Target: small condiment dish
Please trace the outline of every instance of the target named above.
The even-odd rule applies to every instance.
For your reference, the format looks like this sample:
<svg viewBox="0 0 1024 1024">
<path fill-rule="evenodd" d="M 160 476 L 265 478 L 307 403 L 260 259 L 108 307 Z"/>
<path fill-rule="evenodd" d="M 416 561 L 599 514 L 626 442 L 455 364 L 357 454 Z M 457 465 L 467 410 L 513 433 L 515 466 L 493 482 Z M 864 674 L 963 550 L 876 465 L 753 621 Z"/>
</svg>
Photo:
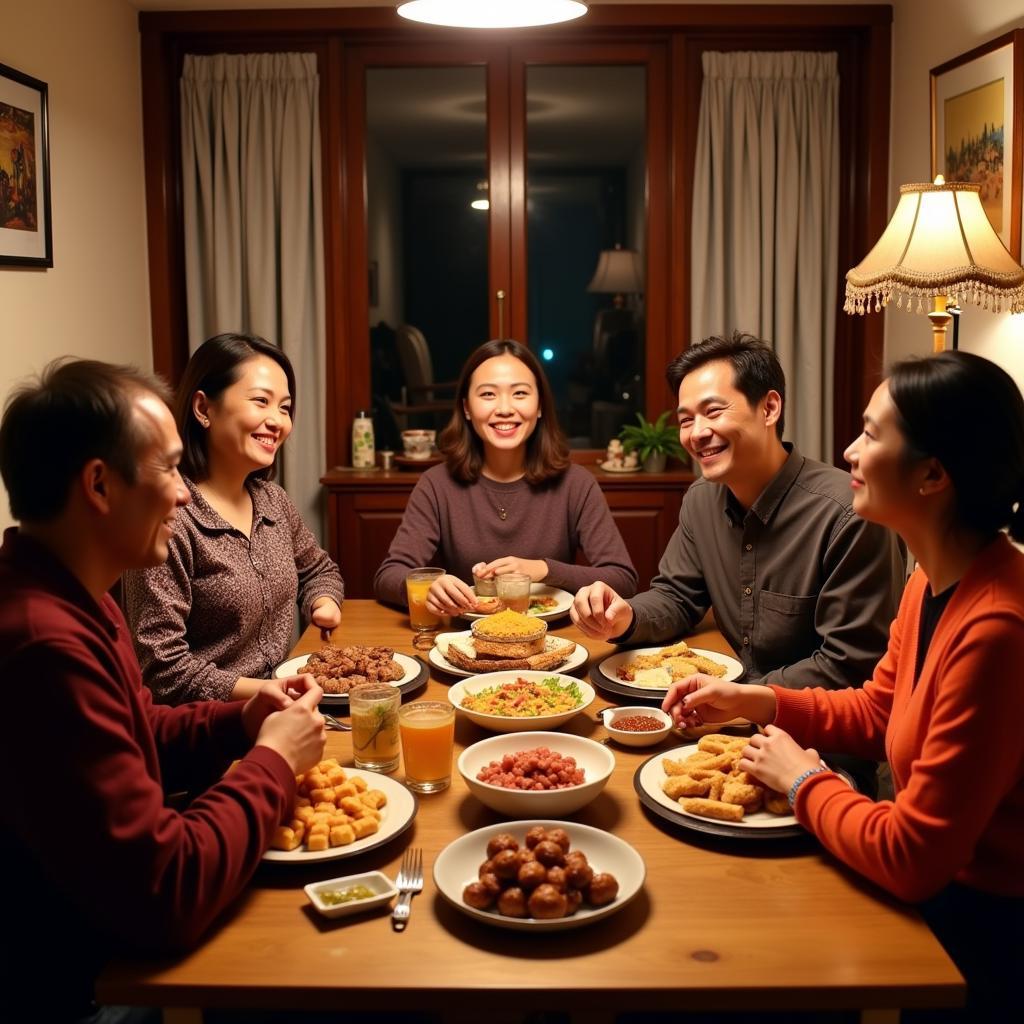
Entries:
<svg viewBox="0 0 1024 1024">
<path fill-rule="evenodd" d="M 648 706 L 608 707 L 601 713 L 606 730 L 615 742 L 624 746 L 643 747 L 654 745 L 668 735 L 673 725 L 670 715 L 658 708 Z M 617 727 L 616 723 L 632 717 L 655 718 L 661 725 L 656 729 L 637 731 Z"/>
<path fill-rule="evenodd" d="M 328 918 L 338 918 L 387 904 L 397 895 L 397 889 L 391 879 L 378 870 L 359 874 L 355 874 L 309 884 L 304 887 L 304 892 L 317 911 Z M 325 902 L 324 893 L 344 891 L 356 886 L 365 886 L 373 895 L 334 904 Z"/>
</svg>

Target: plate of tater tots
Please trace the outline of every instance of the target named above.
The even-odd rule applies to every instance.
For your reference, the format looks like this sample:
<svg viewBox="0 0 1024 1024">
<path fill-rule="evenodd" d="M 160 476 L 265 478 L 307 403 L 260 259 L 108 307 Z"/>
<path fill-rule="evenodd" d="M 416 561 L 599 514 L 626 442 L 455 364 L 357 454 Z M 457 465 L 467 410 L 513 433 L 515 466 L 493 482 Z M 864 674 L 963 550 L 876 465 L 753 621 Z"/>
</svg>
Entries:
<svg viewBox="0 0 1024 1024">
<path fill-rule="evenodd" d="M 748 741 L 748 737 L 709 733 L 696 743 L 656 754 L 641 764 L 634 777 L 634 787 L 642 803 L 656 815 L 674 824 L 715 835 L 749 839 L 770 839 L 789 838 L 806 834 L 793 814 L 786 795 L 766 788 L 746 772 L 739 770 L 737 763 Z M 850 777 L 838 772 L 848 783 Z"/>
<path fill-rule="evenodd" d="M 392 840 L 407 829 L 415 817 L 417 806 L 416 796 L 399 782 L 380 774 L 340 765 L 336 759 L 331 758 L 320 762 L 316 767 L 296 777 L 297 785 L 295 802 L 290 819 L 278 828 L 263 859 L 272 862 L 305 863 L 339 859 L 358 855 Z"/>
<path fill-rule="evenodd" d="M 644 884 L 646 869 L 641 855 L 625 841 L 604 830 L 568 821 L 532 819 L 483 827 L 460 837 L 444 848 L 435 860 L 433 875 L 438 894 L 463 913 L 486 924 L 517 930 L 544 931 L 578 928 L 619 911 L 636 896 Z"/>
</svg>

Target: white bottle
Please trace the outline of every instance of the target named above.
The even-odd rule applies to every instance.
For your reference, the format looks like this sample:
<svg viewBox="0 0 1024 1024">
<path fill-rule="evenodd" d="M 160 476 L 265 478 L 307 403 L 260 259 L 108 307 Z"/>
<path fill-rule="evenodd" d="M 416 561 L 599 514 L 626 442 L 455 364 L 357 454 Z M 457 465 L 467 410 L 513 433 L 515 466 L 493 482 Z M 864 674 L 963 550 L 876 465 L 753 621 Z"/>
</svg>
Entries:
<svg viewBox="0 0 1024 1024">
<path fill-rule="evenodd" d="M 375 464 L 375 451 L 373 421 L 366 411 L 358 411 L 354 420 L 352 428 L 352 464 L 354 468 L 373 468 Z"/>
</svg>

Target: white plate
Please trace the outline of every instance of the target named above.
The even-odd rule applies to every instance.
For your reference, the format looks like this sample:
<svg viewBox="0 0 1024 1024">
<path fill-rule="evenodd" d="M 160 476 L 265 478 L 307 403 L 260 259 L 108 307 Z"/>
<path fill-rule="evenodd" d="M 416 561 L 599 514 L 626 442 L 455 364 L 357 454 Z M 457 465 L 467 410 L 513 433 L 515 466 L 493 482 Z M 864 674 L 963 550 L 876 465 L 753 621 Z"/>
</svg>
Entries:
<svg viewBox="0 0 1024 1024">
<path fill-rule="evenodd" d="M 610 473 L 619 473 L 621 474 L 639 472 L 642 466 L 628 467 L 621 467 L 609 462 L 603 462 L 598 465 L 604 471 Z"/>
<path fill-rule="evenodd" d="M 601 674 L 614 683 L 640 691 L 665 694 L 668 687 L 647 687 L 619 678 L 617 670 L 631 661 L 638 655 L 655 655 L 669 644 L 653 647 L 629 649 L 609 656 L 602 661 L 598 667 Z M 730 656 L 713 651 L 693 647 L 689 649 L 694 653 L 725 666 L 726 672 L 722 678 L 727 681 L 738 679 L 744 672 L 742 663 Z"/>
<path fill-rule="evenodd" d="M 410 682 L 418 675 L 422 668 L 422 663 L 409 656 L 395 652 L 393 658 L 403 668 L 403 675 L 400 679 L 392 681 L 387 684 L 397 687 L 401 687 Z M 287 660 L 276 668 L 274 672 L 274 678 L 284 678 L 302 672 L 310 655 L 306 654 Z M 348 704 L 348 694 L 331 694 L 325 693 L 322 698 L 322 704 Z"/>
<path fill-rule="evenodd" d="M 539 584 L 531 584 L 531 597 L 547 597 L 554 598 L 557 602 L 554 608 L 543 612 L 530 612 L 529 614 L 543 620 L 552 621 L 567 614 L 574 600 L 573 595 L 561 589 Z M 470 620 L 485 617 L 484 615 L 472 612 L 465 612 L 459 617 Z"/>
<path fill-rule="evenodd" d="M 456 676 L 467 677 L 484 674 L 464 670 L 448 662 L 445 656 L 448 642 L 451 638 L 466 638 L 472 635 L 470 630 L 458 632 L 449 632 L 438 634 L 435 640 L 435 646 L 429 650 L 429 661 L 437 668 L 445 672 Z M 566 661 L 550 670 L 551 674 L 565 673 L 585 663 L 588 657 L 588 651 L 582 644 L 576 643 L 575 648 Z M 554 639 L 561 640 L 566 643 L 574 643 L 567 639 L 548 636 L 547 640 Z"/>
<path fill-rule="evenodd" d="M 666 777 L 662 764 L 663 757 L 679 761 L 698 751 L 698 744 L 693 744 L 671 749 L 653 757 L 642 766 L 638 775 L 638 782 L 645 792 L 659 804 L 680 816 L 742 832 L 746 830 L 767 830 L 790 829 L 799 824 L 793 814 L 775 815 L 763 810 L 745 815 L 740 822 L 724 821 L 691 814 L 683 810 L 682 806 L 663 792 L 662 785 Z"/>
<path fill-rule="evenodd" d="M 642 888 L 645 877 L 645 865 L 639 853 L 622 839 L 600 829 L 567 821 L 533 819 L 511 823 L 506 822 L 478 829 L 455 840 L 443 849 L 435 861 L 433 871 L 434 883 L 441 896 L 466 915 L 488 924 L 516 930 L 545 931 L 568 929 L 583 926 L 621 910 Z M 581 849 L 596 872 L 609 872 L 619 881 L 619 892 L 614 902 L 599 908 L 590 908 L 585 904 L 572 916 L 557 919 L 511 918 L 489 910 L 478 910 L 463 902 L 462 893 L 466 885 L 477 880 L 479 866 L 486 858 L 486 847 L 490 839 L 502 833 L 511 833 L 522 846 L 527 830 L 538 825 L 547 828 L 563 828 L 569 835 L 572 849 Z"/>
<path fill-rule="evenodd" d="M 476 724 L 496 732 L 504 733 L 554 729 L 589 707 L 595 696 L 595 691 L 588 683 L 571 676 L 564 675 L 555 670 L 549 671 L 527 670 L 511 670 L 479 674 L 452 684 L 448 691 L 448 698 L 458 711 Z M 462 703 L 467 695 L 473 695 L 491 687 L 497 687 L 523 679 L 530 682 L 539 683 L 552 678 L 562 687 L 577 686 L 581 695 L 581 703 L 572 710 L 534 717 L 514 717 L 485 713 L 465 708 Z"/>
<path fill-rule="evenodd" d="M 417 809 L 417 802 L 414 794 L 402 784 L 384 775 L 351 767 L 344 765 L 343 769 L 349 777 L 358 776 L 365 780 L 369 789 L 383 790 L 388 802 L 381 810 L 380 828 L 377 833 L 355 841 L 347 846 L 335 847 L 322 851 L 307 851 L 301 848 L 293 851 L 284 851 L 271 849 L 264 853 L 262 860 L 285 863 L 312 863 L 353 857 L 385 844 L 405 831 L 414 819 Z"/>
</svg>

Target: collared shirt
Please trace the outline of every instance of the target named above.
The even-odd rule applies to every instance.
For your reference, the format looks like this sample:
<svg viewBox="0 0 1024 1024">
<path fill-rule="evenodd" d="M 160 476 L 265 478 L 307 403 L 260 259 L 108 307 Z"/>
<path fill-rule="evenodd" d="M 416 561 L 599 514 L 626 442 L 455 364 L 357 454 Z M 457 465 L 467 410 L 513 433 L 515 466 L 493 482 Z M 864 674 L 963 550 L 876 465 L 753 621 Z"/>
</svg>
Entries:
<svg viewBox="0 0 1024 1024">
<path fill-rule="evenodd" d="M 665 642 L 682 637 L 713 607 L 717 625 L 744 665 L 746 681 L 772 682 L 790 688 L 820 685 L 833 688 L 862 685 L 886 649 L 889 627 L 896 614 L 905 579 L 904 556 L 895 534 L 854 514 L 848 473 L 806 458 L 788 444 L 788 458 L 750 509 L 745 511 L 726 487 L 701 479 L 688 489 L 681 506 L 679 525 L 667 547 L 650 590 L 630 600 L 635 615 L 633 627 L 618 642 Z"/>
<path fill-rule="evenodd" d="M 250 537 L 228 524 L 207 502 L 196 485 L 186 479 L 192 501 L 176 514 L 167 562 L 156 568 L 125 573 L 124 593 L 127 616 L 135 634 L 135 645 L 145 680 L 158 702 L 176 704 L 194 700 L 228 699 L 238 677 L 268 678 L 276 665 L 285 659 L 295 639 L 296 602 L 300 603 L 303 620 L 308 621 L 314 600 L 326 594 L 341 606 L 344 586 L 337 566 L 319 546 L 286 493 L 275 484 L 255 479 L 247 483 L 254 507 Z"/>
</svg>

